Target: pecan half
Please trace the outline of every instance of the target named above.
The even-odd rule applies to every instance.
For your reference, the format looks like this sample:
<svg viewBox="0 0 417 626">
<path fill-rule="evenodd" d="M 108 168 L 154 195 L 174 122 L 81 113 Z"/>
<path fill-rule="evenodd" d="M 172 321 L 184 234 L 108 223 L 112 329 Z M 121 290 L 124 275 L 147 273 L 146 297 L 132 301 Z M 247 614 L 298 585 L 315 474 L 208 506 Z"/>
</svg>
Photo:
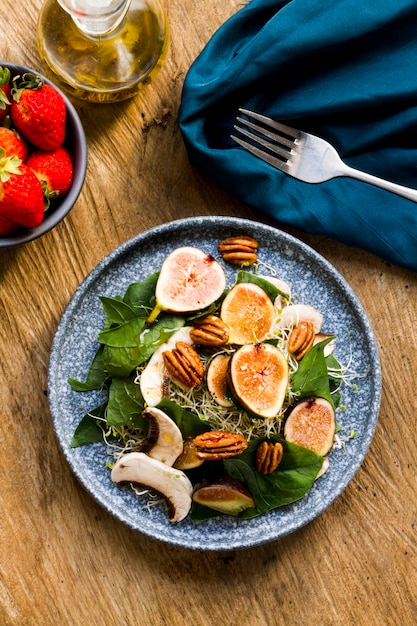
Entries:
<svg viewBox="0 0 417 626">
<path fill-rule="evenodd" d="M 214 346 L 220 346 L 227 343 L 229 334 L 228 328 L 224 321 L 214 315 L 210 314 L 194 321 L 194 327 L 190 332 L 190 337 L 194 343 L 199 345 Z"/>
<path fill-rule="evenodd" d="M 258 243 L 256 239 L 246 235 L 241 235 L 233 237 L 227 238 L 221 241 L 218 245 L 218 249 L 224 261 L 234 265 L 240 266 L 245 265 L 245 266 L 254 264 L 257 260 L 257 255 Z"/>
<path fill-rule="evenodd" d="M 196 453 L 198 458 L 204 460 L 219 460 L 237 455 L 244 451 L 248 447 L 248 443 L 245 437 L 241 434 L 224 431 L 209 431 L 195 437 L 193 441 L 197 451 Z"/>
<path fill-rule="evenodd" d="M 288 343 L 288 350 L 297 360 L 301 360 L 308 350 L 313 346 L 315 335 L 314 327 L 311 321 L 300 321 L 292 330 Z"/>
<path fill-rule="evenodd" d="M 283 447 L 281 443 L 277 442 L 273 443 L 271 442 L 263 441 L 256 450 L 255 457 L 255 462 L 257 470 L 264 475 L 272 473 L 279 465 L 283 457 Z"/>
<path fill-rule="evenodd" d="M 188 389 L 198 386 L 202 381 L 204 374 L 204 366 L 197 352 L 187 343 L 178 341 L 175 348 L 171 351 L 167 351 L 163 352 L 163 358 L 165 366 L 171 379 L 179 385 Z"/>
</svg>

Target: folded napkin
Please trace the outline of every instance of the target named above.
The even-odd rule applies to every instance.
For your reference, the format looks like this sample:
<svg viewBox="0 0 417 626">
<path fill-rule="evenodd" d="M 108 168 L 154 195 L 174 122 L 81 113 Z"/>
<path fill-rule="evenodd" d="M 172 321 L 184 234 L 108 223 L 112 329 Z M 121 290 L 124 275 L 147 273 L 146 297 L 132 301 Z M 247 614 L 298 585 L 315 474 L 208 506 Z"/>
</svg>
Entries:
<svg viewBox="0 0 417 626">
<path fill-rule="evenodd" d="M 238 107 L 245 107 L 325 138 L 333 144 L 345 162 L 351 166 L 404 185 L 417 188 L 417 2 L 410 0 L 251 0 L 217 31 L 191 67 L 185 79 L 179 117 L 181 131 L 192 162 L 239 199 L 280 222 L 310 233 L 322 234 L 351 246 L 367 250 L 392 263 L 417 271 L 417 204 L 367 184 L 346 177 L 319 184 L 308 184 L 293 179 L 246 152 L 230 139 Z"/>
</svg>

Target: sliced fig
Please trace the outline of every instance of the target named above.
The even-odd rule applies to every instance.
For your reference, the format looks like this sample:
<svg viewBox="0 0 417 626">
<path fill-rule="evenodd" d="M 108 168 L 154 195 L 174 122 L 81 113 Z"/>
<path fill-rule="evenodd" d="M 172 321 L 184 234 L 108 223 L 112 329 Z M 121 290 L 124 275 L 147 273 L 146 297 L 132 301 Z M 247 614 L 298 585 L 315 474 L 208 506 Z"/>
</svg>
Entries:
<svg viewBox="0 0 417 626">
<path fill-rule="evenodd" d="M 192 497 L 193 501 L 202 505 L 225 514 L 236 516 L 241 512 L 248 508 L 255 506 L 254 500 L 247 489 L 240 483 L 230 477 L 218 478 L 215 482 L 209 483 L 203 483 L 196 487 Z"/>
<path fill-rule="evenodd" d="M 271 330 L 276 314 L 272 301 L 263 289 L 254 283 L 237 283 L 229 292 L 222 303 L 220 316 L 229 328 L 229 344 L 243 345 L 262 341 L 267 337 Z"/>
<path fill-rule="evenodd" d="M 335 412 L 330 402 L 324 398 L 312 397 L 300 402 L 294 407 L 286 420 L 284 428 L 284 436 L 287 441 L 309 449 L 319 455 L 324 457 L 331 449 L 333 445 L 336 425 Z"/>
<path fill-rule="evenodd" d="M 217 354 L 209 361 L 206 374 L 206 382 L 208 390 L 217 404 L 224 407 L 233 407 L 233 402 L 226 397 L 227 387 L 227 373 L 230 359 L 230 355 L 226 354 Z"/>
<path fill-rule="evenodd" d="M 166 257 L 162 265 L 155 290 L 156 305 L 147 320 L 148 324 L 154 322 L 161 311 L 180 313 L 186 313 L 203 310 L 217 300 L 222 294 L 226 285 L 226 280 L 223 268 L 212 256 L 197 248 L 189 246 L 184 246 L 176 249 Z"/>
<path fill-rule="evenodd" d="M 228 372 L 228 383 L 231 391 L 241 405 L 253 414 L 265 418 L 271 418 L 276 416 L 282 408 L 288 384 L 288 365 L 284 354 L 274 345 L 267 343 L 260 343 L 242 346 L 232 356 Z"/>
<path fill-rule="evenodd" d="M 188 470 L 196 468 L 203 464 L 204 460 L 198 458 L 197 453 L 197 448 L 194 443 L 193 438 L 189 438 L 184 442 L 183 446 L 183 450 L 174 463 L 174 467 L 181 470 Z"/>
</svg>

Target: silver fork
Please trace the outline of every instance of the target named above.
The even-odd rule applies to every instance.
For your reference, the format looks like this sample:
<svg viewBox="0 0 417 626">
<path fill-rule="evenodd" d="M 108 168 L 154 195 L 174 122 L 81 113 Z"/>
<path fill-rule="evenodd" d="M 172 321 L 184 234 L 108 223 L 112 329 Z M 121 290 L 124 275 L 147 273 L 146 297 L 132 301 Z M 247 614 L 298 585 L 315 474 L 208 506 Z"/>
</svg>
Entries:
<svg viewBox="0 0 417 626">
<path fill-rule="evenodd" d="M 310 183 L 320 183 L 336 177 L 346 176 L 357 179 L 381 188 L 413 201 L 417 203 L 417 190 L 406 187 L 383 179 L 353 168 L 347 165 L 342 161 L 334 147 L 326 141 L 314 135 L 292 128 L 263 115 L 242 108 L 238 111 L 250 119 L 238 117 L 234 129 L 251 141 L 246 140 L 233 134 L 231 138 L 248 151 L 278 169 L 299 180 Z"/>
</svg>

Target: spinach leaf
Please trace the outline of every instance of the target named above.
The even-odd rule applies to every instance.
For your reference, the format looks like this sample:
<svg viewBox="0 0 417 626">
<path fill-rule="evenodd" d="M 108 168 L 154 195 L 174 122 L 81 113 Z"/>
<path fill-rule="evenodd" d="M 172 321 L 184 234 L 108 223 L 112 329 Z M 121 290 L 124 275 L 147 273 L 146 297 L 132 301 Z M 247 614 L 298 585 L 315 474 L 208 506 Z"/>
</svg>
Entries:
<svg viewBox="0 0 417 626">
<path fill-rule="evenodd" d="M 201 420 L 198 416 L 191 412 L 184 409 L 175 402 L 168 399 L 169 398 L 164 398 L 158 403 L 157 407 L 165 412 L 176 424 L 181 431 L 184 439 L 198 435 L 211 429 L 210 424 L 206 421 Z"/>
<path fill-rule="evenodd" d="M 239 517 L 247 519 L 263 514 L 275 508 L 289 504 L 303 497 L 311 488 L 322 465 L 323 459 L 311 451 L 272 436 L 268 441 L 281 441 L 284 448 L 283 458 L 279 466 L 272 474 L 266 475 L 259 473 L 256 469 L 254 457 L 256 449 L 263 438 L 251 441 L 247 449 L 240 455 L 224 460 L 224 467 L 227 474 L 247 486 L 255 502 L 255 508 L 251 508 L 240 513 Z"/>
<path fill-rule="evenodd" d="M 136 318 L 130 322 L 111 330 L 99 333 L 99 340 L 106 343 L 103 353 L 103 364 L 109 375 L 121 378 L 127 377 L 136 367 L 147 361 L 156 349 L 167 341 L 169 337 L 184 325 L 185 318 L 177 316 L 165 316 L 148 329 L 146 325 L 146 318 Z"/>
<path fill-rule="evenodd" d="M 334 407 L 334 401 L 330 392 L 329 378 L 326 361 L 324 354 L 324 348 L 334 337 L 332 336 L 318 343 L 311 348 L 301 360 L 298 368 L 292 377 L 292 390 L 300 398 L 306 398 L 312 396 L 321 397 L 327 399 Z"/>
<path fill-rule="evenodd" d="M 78 392 L 82 392 L 102 389 L 105 385 L 108 378 L 107 374 L 104 369 L 103 362 L 103 346 L 99 346 L 88 371 L 85 382 L 83 382 L 73 378 L 69 378 L 68 381 L 72 389 Z"/>
<path fill-rule="evenodd" d="M 146 321 L 145 317 L 138 317 L 134 316 L 132 319 L 125 321 L 117 326 L 104 329 L 98 333 L 98 339 L 100 343 L 112 347 L 123 348 L 136 347 L 140 342 L 140 336 L 145 327 Z"/>
<path fill-rule="evenodd" d="M 146 328 L 141 338 L 141 352 L 142 362 L 143 362 L 150 358 L 153 353 L 176 332 L 185 325 L 185 317 L 171 315 L 163 317 L 149 328 Z"/>
<path fill-rule="evenodd" d="M 119 298 L 112 298 L 101 295 L 100 300 L 102 304 L 105 316 L 105 323 L 104 330 L 108 330 L 116 326 L 119 326 L 136 318 L 137 316 L 136 312 Z"/>
<path fill-rule="evenodd" d="M 74 432 L 70 445 L 74 448 L 79 446 L 86 445 L 103 441 L 103 426 L 104 422 L 96 419 L 97 417 L 105 419 L 107 405 L 107 401 L 106 401 L 88 413 L 83 416 Z"/>
<path fill-rule="evenodd" d="M 193 521 L 199 522 L 208 520 L 215 517 L 220 517 L 221 513 L 213 509 L 211 509 L 205 506 L 195 502 L 192 502 L 192 507 L 190 512 L 190 516 Z"/>
<path fill-rule="evenodd" d="M 139 385 L 130 380 L 114 378 L 113 379 L 109 389 L 109 395 L 106 419 L 108 426 L 121 426 L 141 428 L 146 434 L 148 427 L 148 421 L 141 416 L 144 409 L 144 402 Z"/>
<path fill-rule="evenodd" d="M 147 316 L 147 309 L 153 309 L 154 294 L 159 273 L 160 272 L 155 272 L 147 277 L 144 281 L 131 283 L 128 287 L 122 300 L 135 311 L 139 315 Z"/>
<path fill-rule="evenodd" d="M 237 273 L 236 283 L 252 283 L 256 284 L 264 290 L 269 296 L 273 303 L 279 295 L 284 296 L 287 301 L 289 296 L 280 290 L 273 284 L 267 280 L 252 273 L 241 270 Z"/>
</svg>

